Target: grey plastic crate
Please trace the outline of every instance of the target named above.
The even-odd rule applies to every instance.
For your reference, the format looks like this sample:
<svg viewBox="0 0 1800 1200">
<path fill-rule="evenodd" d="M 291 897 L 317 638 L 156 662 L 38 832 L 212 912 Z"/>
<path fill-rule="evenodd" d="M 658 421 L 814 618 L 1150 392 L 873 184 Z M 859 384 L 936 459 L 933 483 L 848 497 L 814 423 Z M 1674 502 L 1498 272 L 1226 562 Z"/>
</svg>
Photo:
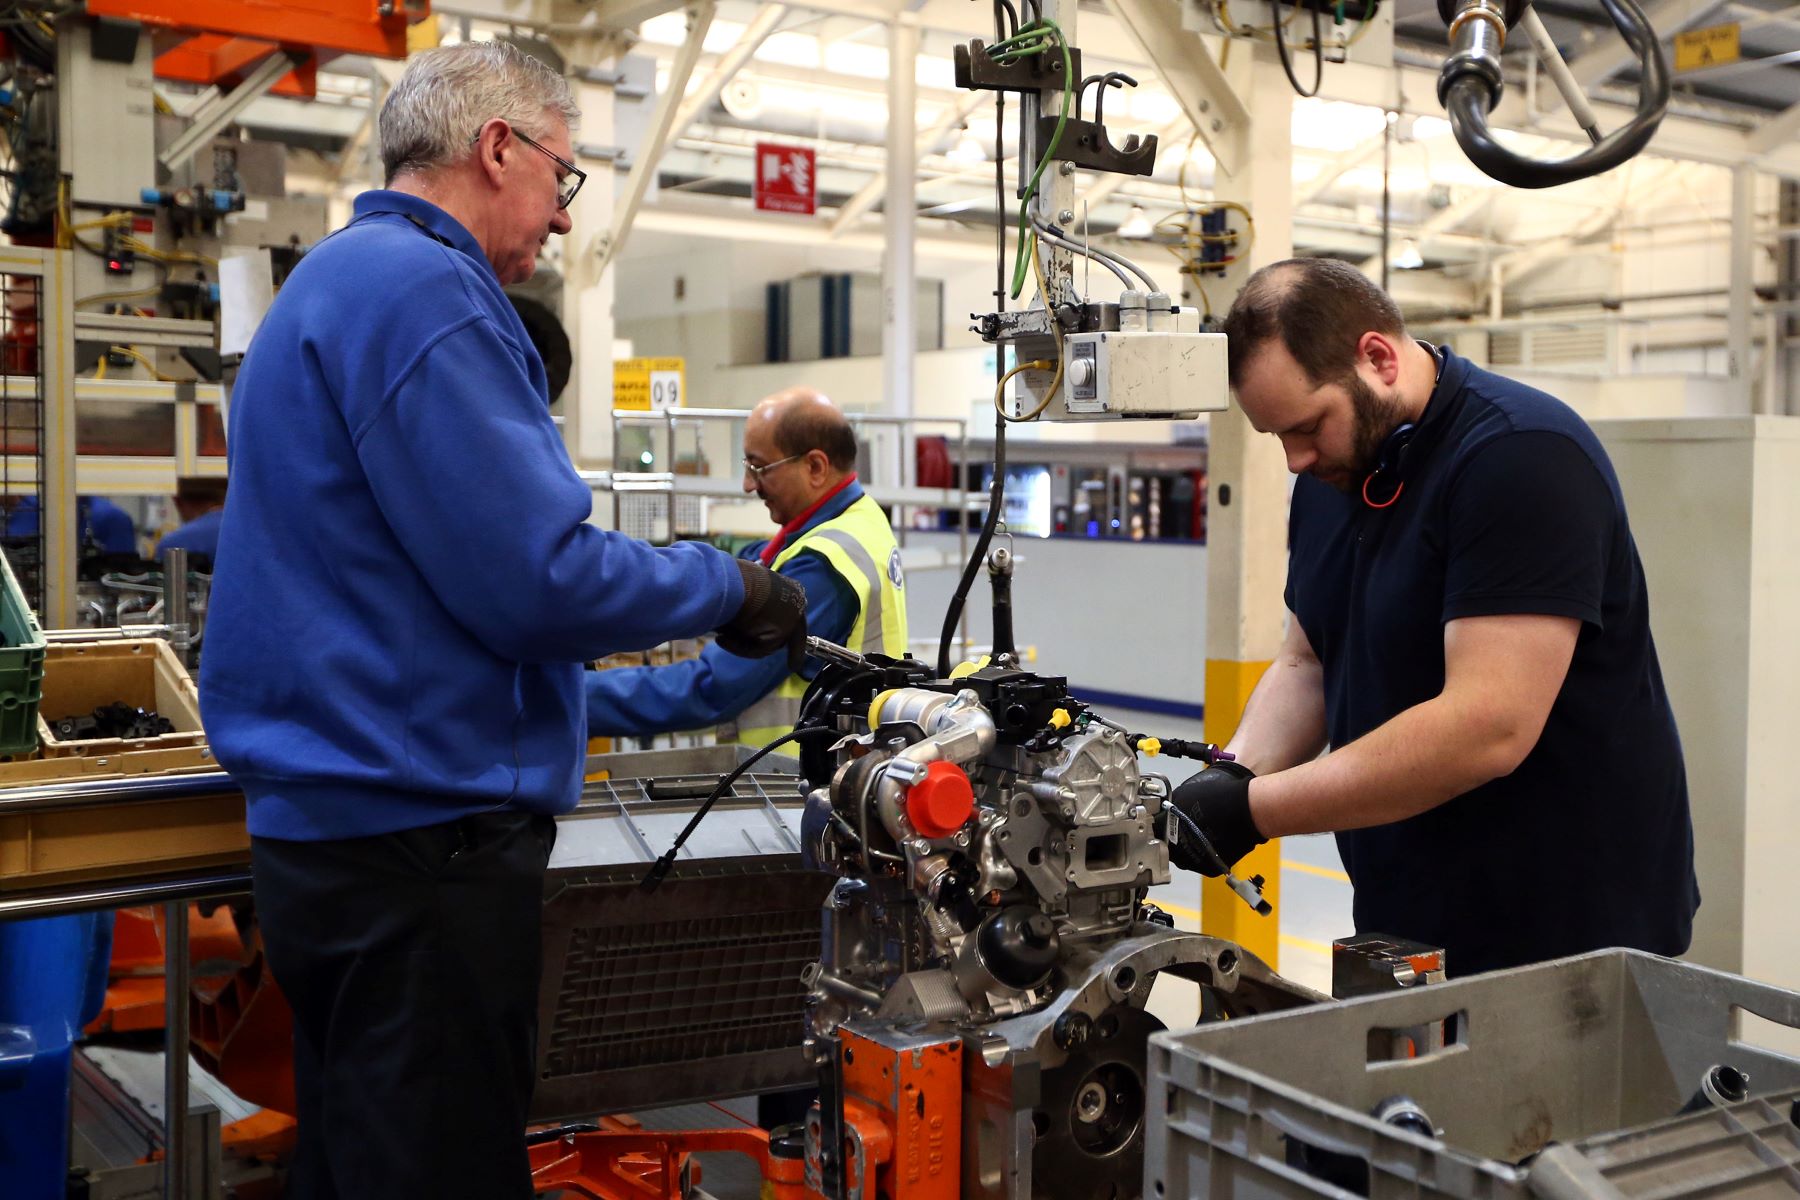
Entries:
<svg viewBox="0 0 1800 1200">
<path fill-rule="evenodd" d="M 1576 1144 L 1586 1167 L 1623 1195 L 1651 1200 L 1700 1195 L 1738 1200 L 1789 1200 L 1800 1191 L 1800 1090 L 1790 1090 L 1660 1123 L 1650 1128 L 1603 1136 Z"/>
<path fill-rule="evenodd" d="M 1505 1200 L 1535 1194 L 1688 1196 L 1711 1193 L 1703 1167 L 1690 1188 L 1680 1145 L 1656 1137 L 1616 1138 L 1620 1130 L 1658 1136 L 1693 1117 L 1675 1118 L 1711 1066 L 1727 1063 L 1749 1075 L 1753 1098 L 1800 1089 L 1800 1060 L 1737 1037 L 1738 1010 L 1800 1029 L 1800 995 L 1736 976 L 1633 951 L 1613 950 L 1386 995 L 1155 1035 L 1150 1046 L 1150 1115 L 1146 1135 L 1145 1198 L 1363 1196 L 1375 1199 L 1448 1197 Z M 1428 1139 L 1373 1120 L 1370 1110 L 1394 1096 L 1408 1097 L 1427 1112 L 1442 1136 Z M 1742 1134 L 1743 1149 L 1771 1160 L 1792 1155 L 1791 1131 L 1756 1151 L 1757 1134 Z M 1800 1193 L 1800 1175 L 1777 1167 L 1761 1182 Z M 1631 1146 L 1663 1161 L 1647 1174 L 1626 1169 Z M 1547 1190 L 1553 1164 L 1565 1168 L 1561 1193 Z M 1632 1178 L 1666 1186 L 1627 1191 L 1620 1181 Z M 1552 1143 L 1563 1143 L 1534 1163 L 1526 1161 Z M 1602 1147 L 1613 1156 L 1596 1177 Z"/>
</svg>

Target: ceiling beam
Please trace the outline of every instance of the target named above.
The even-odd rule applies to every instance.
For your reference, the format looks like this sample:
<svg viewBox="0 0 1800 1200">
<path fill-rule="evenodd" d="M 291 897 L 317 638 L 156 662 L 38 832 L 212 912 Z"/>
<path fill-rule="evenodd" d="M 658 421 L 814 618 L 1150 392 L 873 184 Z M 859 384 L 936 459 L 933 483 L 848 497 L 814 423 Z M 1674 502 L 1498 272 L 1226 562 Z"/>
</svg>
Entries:
<svg viewBox="0 0 1800 1200">
<path fill-rule="evenodd" d="M 1162 0 L 1107 0 L 1107 7 L 1132 36 L 1141 51 L 1212 154 L 1220 170 L 1233 175 L 1246 162 L 1250 151 L 1250 115 L 1244 102 L 1231 85 L 1200 35 L 1183 27 L 1179 6 Z"/>
<path fill-rule="evenodd" d="M 1746 140 L 1746 147 L 1751 154 L 1759 157 L 1790 143 L 1800 134 L 1800 104 L 1795 104 L 1768 118 L 1760 125 L 1750 131 Z"/>
<path fill-rule="evenodd" d="M 936 122 L 915 139 L 915 162 L 922 160 L 941 137 L 965 121 L 981 105 L 991 99 L 986 92 L 973 92 L 945 109 Z M 885 169 L 877 172 L 839 208 L 828 230 L 828 238 L 839 239 L 880 198 L 886 187 L 887 177 Z"/>
<path fill-rule="evenodd" d="M 776 29 L 788 11 L 787 4 L 771 3 L 762 6 L 735 44 L 714 63 L 698 88 L 683 98 L 669 135 L 671 139 L 680 137 L 697 117 L 717 100 L 724 88 Z"/>
<path fill-rule="evenodd" d="M 685 0 L 597 0 L 588 7 L 593 19 L 600 25 L 613 29 L 634 28 L 648 20 L 682 8 Z M 450 0 L 450 6 L 453 11 L 471 7 L 471 0 Z M 493 6 L 493 0 L 475 0 L 473 7 L 486 8 Z M 438 4 L 437 9 L 442 13 L 446 6 Z"/>
<path fill-rule="evenodd" d="M 1687 165 L 1678 161 L 1664 161 L 1655 169 L 1634 172 L 1629 165 L 1621 179 L 1616 202 L 1601 208 L 1579 222 L 1566 233 L 1499 258 L 1493 264 L 1506 284 L 1516 284 L 1548 266 L 1588 239 L 1616 224 L 1631 202 L 1634 194 L 1641 196 L 1673 180 Z"/>
<path fill-rule="evenodd" d="M 1451 230 L 1488 207 L 1501 190 L 1497 188 L 1473 189 L 1447 207 L 1435 213 L 1415 230 L 1409 232 L 1403 229 L 1398 232 L 1423 246 Z M 1377 253 L 1366 258 L 1360 265 L 1364 273 L 1378 272 L 1381 266 L 1381 255 Z"/>
<path fill-rule="evenodd" d="M 686 86 L 700 57 L 705 37 L 717 10 L 717 0 L 696 0 L 690 10 L 688 34 L 671 67 L 667 88 L 658 99 L 644 145 L 634 158 L 625 189 L 616 209 L 613 226 L 598 247 L 599 262 L 595 270 L 596 275 L 604 273 L 607 266 L 622 251 L 649 185 L 659 168 L 665 147 L 671 144 L 671 131 L 685 95 Z"/>
<path fill-rule="evenodd" d="M 1584 90 L 1599 84 L 1635 60 L 1635 55 L 1622 39 L 1607 33 L 1602 44 L 1574 59 L 1569 65 L 1571 73 Z M 1666 41 L 1677 32 L 1692 25 L 1721 6 L 1721 0 L 1662 0 L 1647 11 L 1646 15 L 1662 41 Z"/>
<path fill-rule="evenodd" d="M 1296 209 L 1317 202 L 1344 174 L 1360 165 L 1380 152 L 1385 138 L 1385 130 L 1338 153 L 1322 165 L 1321 172 L 1294 195 L 1293 205 Z"/>
</svg>

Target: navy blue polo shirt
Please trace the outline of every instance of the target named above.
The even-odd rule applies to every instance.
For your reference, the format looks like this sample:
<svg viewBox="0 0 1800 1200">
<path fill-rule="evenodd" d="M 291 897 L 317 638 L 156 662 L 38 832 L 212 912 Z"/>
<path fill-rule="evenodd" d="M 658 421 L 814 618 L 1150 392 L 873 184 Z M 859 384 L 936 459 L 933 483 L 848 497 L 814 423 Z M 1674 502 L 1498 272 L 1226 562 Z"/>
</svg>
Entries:
<svg viewBox="0 0 1800 1200">
<path fill-rule="evenodd" d="M 1459 618 L 1509 614 L 1565 615 L 1582 623 L 1569 672 L 1538 742 L 1517 770 L 1405 821 L 1336 835 L 1354 890 L 1356 930 L 1403 936 L 1446 948 L 1449 971 L 1461 975 L 1619 945 L 1675 956 L 1687 948 L 1699 899 L 1683 757 L 1651 637 L 1645 579 L 1614 470 L 1593 431 L 1562 401 L 1474 366 L 1445 348 L 1441 375 L 1408 455 L 1403 491 L 1391 506 L 1380 510 L 1305 475 L 1296 480 L 1292 499 L 1287 599 L 1322 664 L 1330 741 L 1340 747 L 1443 691 L 1444 626 Z"/>
</svg>

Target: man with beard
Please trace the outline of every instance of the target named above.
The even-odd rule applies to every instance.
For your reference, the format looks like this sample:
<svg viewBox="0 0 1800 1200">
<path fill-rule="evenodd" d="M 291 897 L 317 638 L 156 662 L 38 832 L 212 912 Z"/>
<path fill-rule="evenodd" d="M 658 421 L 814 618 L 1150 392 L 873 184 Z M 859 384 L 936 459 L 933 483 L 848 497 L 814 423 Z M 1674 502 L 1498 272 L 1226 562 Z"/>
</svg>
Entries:
<svg viewBox="0 0 1800 1200">
<path fill-rule="evenodd" d="M 1462 975 L 1617 945 L 1674 956 L 1687 948 L 1698 900 L 1684 762 L 1650 632 L 1645 580 L 1611 462 L 1587 424 L 1555 398 L 1482 369 L 1447 349 L 1411 339 L 1393 300 L 1356 270 L 1330 259 L 1278 262 L 1251 277 L 1226 318 L 1231 386 L 1254 428 L 1280 438 L 1295 481 L 1290 516 L 1287 635 L 1227 748 L 1237 760 L 1207 768 L 1178 789 L 1173 801 L 1230 864 L 1269 837 L 1333 831 L 1354 887 L 1355 927 L 1444 946 L 1450 971 Z M 1179 820 L 1172 852 L 1179 866 L 1219 873 Z"/>
</svg>

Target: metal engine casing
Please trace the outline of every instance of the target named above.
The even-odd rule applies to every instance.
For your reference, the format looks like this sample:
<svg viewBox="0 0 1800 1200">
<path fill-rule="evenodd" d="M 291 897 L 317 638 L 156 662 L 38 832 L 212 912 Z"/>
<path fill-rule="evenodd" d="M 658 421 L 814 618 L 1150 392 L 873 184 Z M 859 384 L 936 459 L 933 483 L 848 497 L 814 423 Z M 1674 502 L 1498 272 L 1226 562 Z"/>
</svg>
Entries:
<svg viewBox="0 0 1800 1200">
<path fill-rule="evenodd" d="M 1165 970 L 1201 985 L 1203 1013 L 1240 1015 L 1315 1002 L 1324 997 L 1283 980 L 1232 943 L 1175 929 L 1145 900 L 1149 887 L 1169 881 L 1169 856 L 1154 817 L 1170 790 L 1167 778 L 1141 771 L 1133 738 L 1070 696 L 1063 680 L 1031 674 L 1006 663 L 940 682 L 916 662 L 882 663 L 862 672 L 839 666 L 822 671 L 805 705 L 801 725 L 837 732 L 836 741 L 803 752 L 802 769 L 810 784 L 802 841 L 809 859 L 840 876 L 825 904 L 821 960 L 808 970 L 811 1047 L 825 1078 L 841 1032 L 897 1047 L 926 1032 L 963 1039 L 961 1196 L 994 1200 L 1056 1195 L 1137 1197 L 1141 1189 L 1147 1038 L 1164 1026 L 1144 1009 L 1155 977 Z M 961 826 L 923 833 L 909 808 L 909 794 L 943 762 L 966 774 L 972 800 Z"/>
</svg>

